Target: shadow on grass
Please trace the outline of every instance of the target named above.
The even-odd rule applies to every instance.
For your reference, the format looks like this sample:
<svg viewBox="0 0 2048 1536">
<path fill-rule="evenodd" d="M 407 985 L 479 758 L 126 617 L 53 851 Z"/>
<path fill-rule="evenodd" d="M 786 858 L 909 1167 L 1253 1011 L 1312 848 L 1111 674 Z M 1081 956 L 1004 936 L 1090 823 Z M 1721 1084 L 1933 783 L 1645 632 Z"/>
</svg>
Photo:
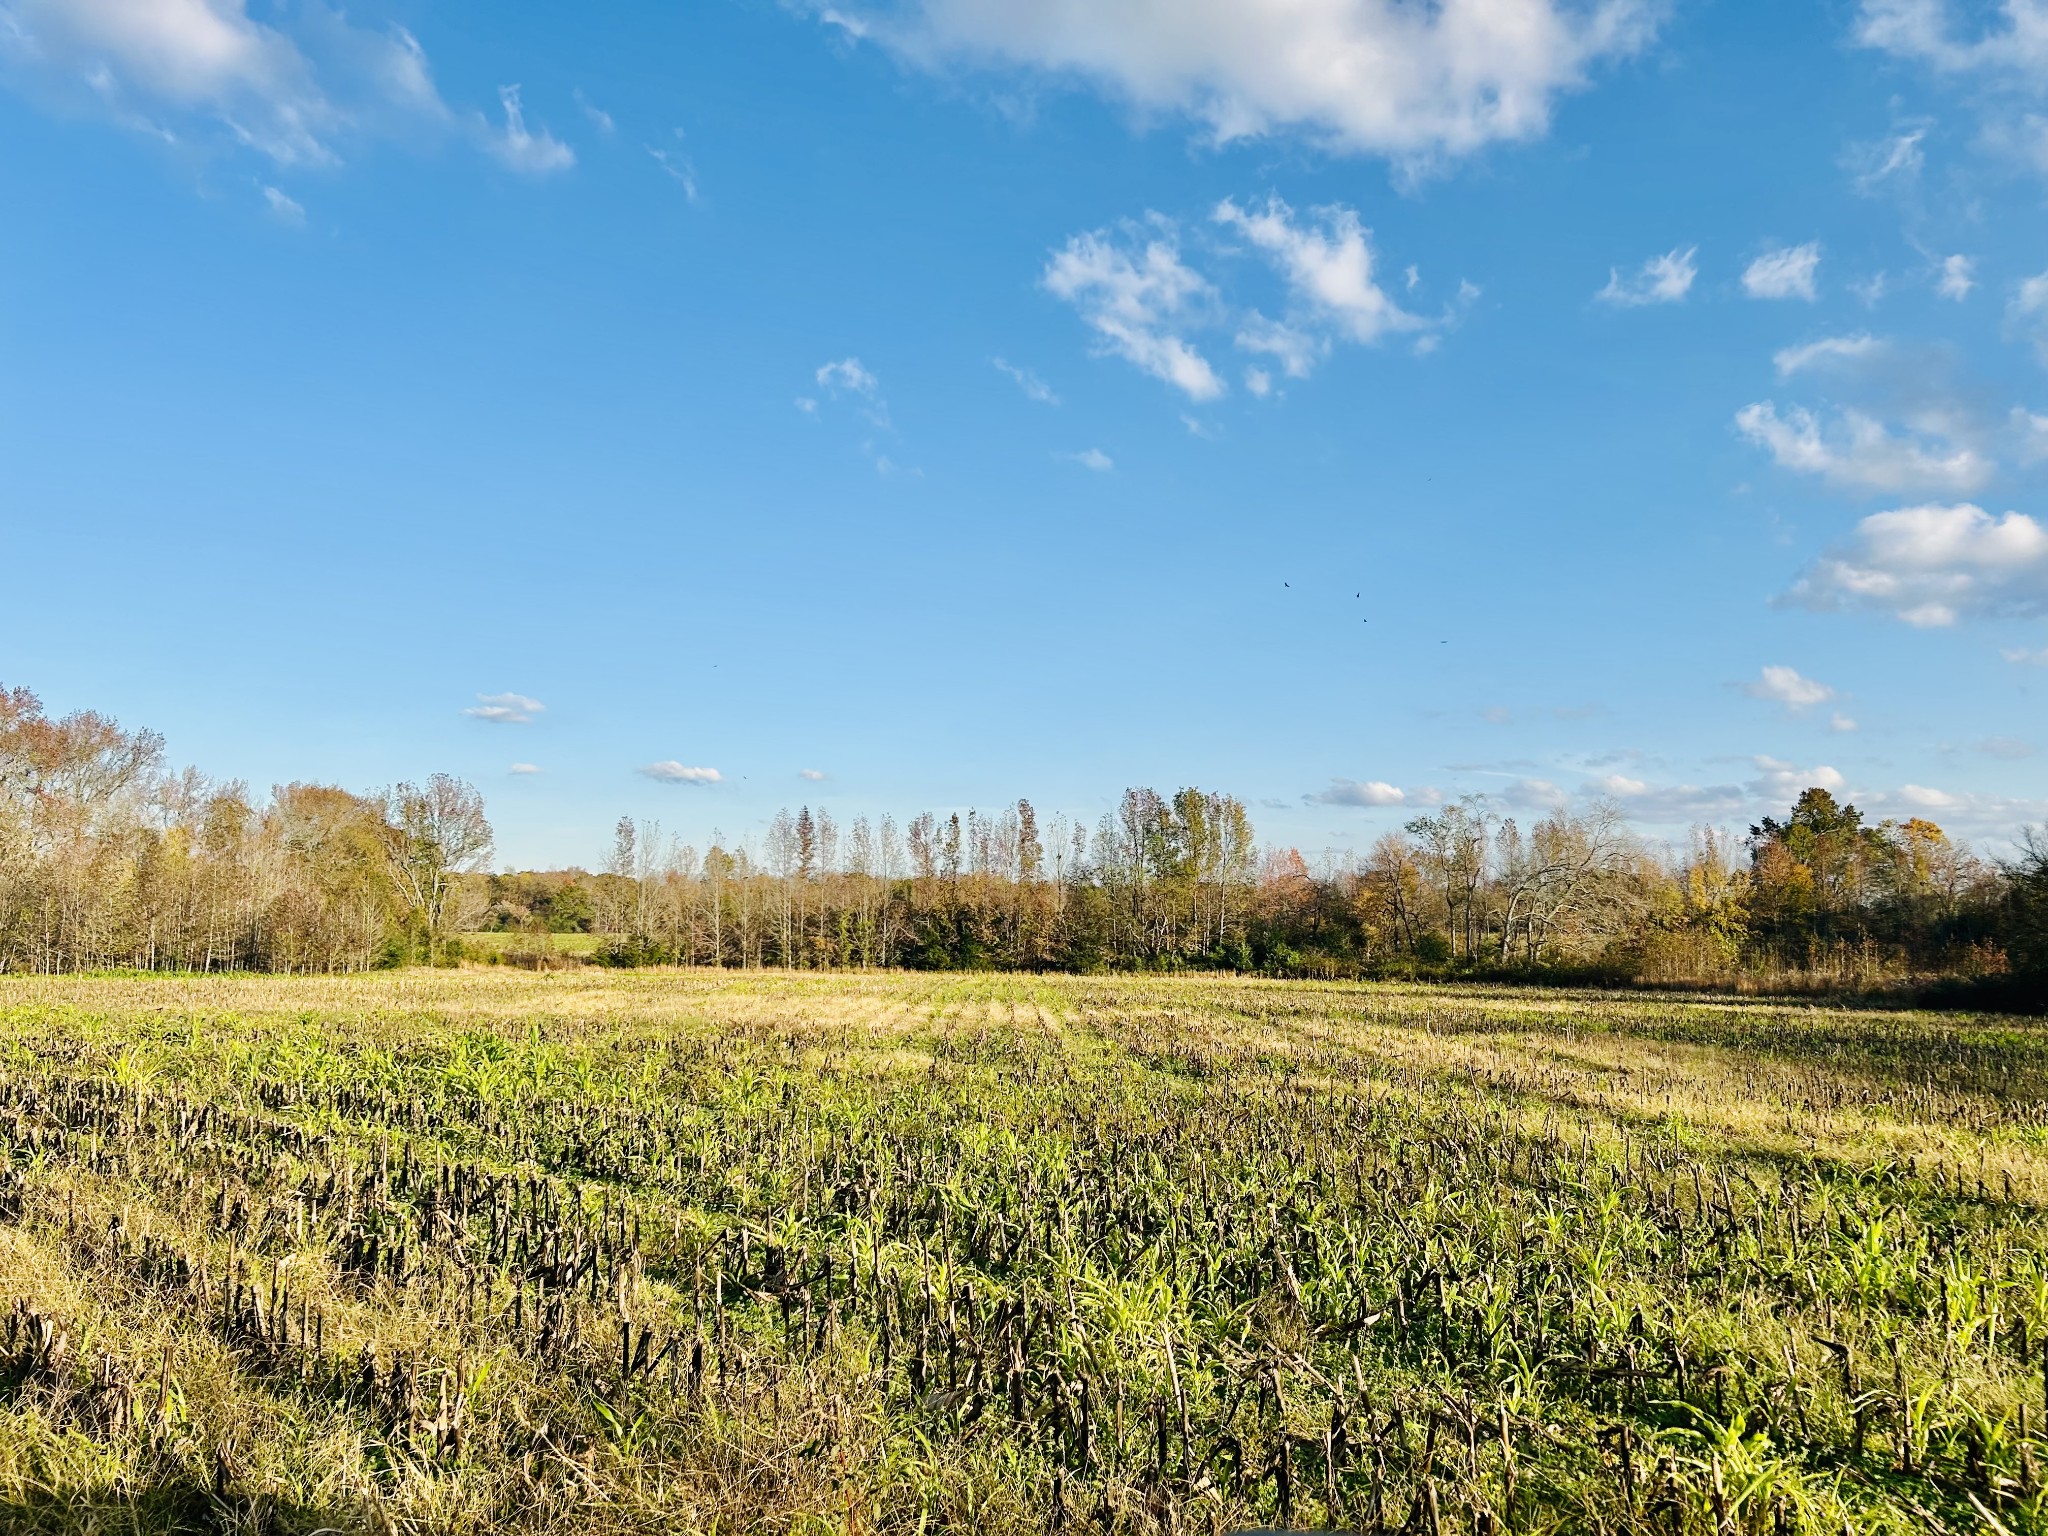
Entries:
<svg viewBox="0 0 2048 1536">
<path fill-rule="evenodd" d="M 149 1487 L 87 1489 L 73 1495 L 0 1501 L 0 1531 L 10 1536 L 190 1536 L 358 1536 L 369 1529 L 359 1513 L 316 1508 L 264 1496 L 218 1495 L 195 1482 L 171 1482 Z"/>
</svg>

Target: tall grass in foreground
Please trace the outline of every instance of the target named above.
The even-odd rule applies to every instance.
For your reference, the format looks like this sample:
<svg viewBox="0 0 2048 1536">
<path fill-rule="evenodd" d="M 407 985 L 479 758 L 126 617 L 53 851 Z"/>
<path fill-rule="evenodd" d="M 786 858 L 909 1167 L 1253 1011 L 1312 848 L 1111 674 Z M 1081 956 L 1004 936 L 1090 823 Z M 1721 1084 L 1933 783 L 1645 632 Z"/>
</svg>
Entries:
<svg viewBox="0 0 2048 1536">
<path fill-rule="evenodd" d="M 0 1520 L 6 1531 L 1214 1532 L 1258 1523 L 1387 1531 L 1903 1532 L 2048 1530 L 2048 1031 L 1975 1017 L 1790 1008 L 1711 998 L 1629 998 L 1234 981 L 470 972 L 375 977 L 27 980 L 0 983 Z"/>
</svg>

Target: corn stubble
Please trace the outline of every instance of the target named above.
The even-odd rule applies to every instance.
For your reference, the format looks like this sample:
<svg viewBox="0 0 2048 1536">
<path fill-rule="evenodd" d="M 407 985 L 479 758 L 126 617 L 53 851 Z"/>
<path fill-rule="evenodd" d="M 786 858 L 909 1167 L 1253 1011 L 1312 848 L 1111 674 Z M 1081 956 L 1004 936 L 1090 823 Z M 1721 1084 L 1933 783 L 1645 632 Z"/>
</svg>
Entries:
<svg viewBox="0 0 2048 1536">
<path fill-rule="evenodd" d="M 1192 979 L 638 974 L 602 978 L 466 972 L 343 979 L 7 979 L 0 992 L 0 1529 L 26 1532 L 1217 1532 L 1262 1525 L 1376 1532 L 2027 1532 L 2047 1530 L 2048 1034 L 1983 1018 L 1656 999 Z"/>
</svg>

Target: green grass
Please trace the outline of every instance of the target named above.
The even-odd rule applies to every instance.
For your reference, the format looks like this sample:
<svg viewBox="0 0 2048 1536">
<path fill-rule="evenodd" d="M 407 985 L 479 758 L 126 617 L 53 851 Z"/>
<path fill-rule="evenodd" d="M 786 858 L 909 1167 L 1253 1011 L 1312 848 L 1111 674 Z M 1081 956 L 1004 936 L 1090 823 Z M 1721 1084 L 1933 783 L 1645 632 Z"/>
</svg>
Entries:
<svg viewBox="0 0 2048 1536">
<path fill-rule="evenodd" d="M 1186 979 L 490 970 L 336 978 L 0 980 L 0 1527 L 9 1531 L 1206 1532 L 1274 1523 L 1385 1531 L 2042 1532 L 2048 1334 L 2048 1032 L 1996 1019 L 1685 998 Z"/>
</svg>

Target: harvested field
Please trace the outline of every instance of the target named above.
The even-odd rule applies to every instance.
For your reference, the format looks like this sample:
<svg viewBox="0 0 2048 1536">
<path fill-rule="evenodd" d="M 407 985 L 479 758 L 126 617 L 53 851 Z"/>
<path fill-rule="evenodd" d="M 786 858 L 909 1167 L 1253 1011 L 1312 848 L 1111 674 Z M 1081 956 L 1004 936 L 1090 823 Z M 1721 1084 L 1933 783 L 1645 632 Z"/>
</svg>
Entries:
<svg viewBox="0 0 2048 1536">
<path fill-rule="evenodd" d="M 333 979 L 255 977 L 0 979 L 0 1522 L 8 1532 L 1217 1532 L 1251 1524 L 1377 1531 L 1911 1532 L 2048 1530 L 2048 1029 L 1987 1018 L 1684 998 L 1196 979 L 669 972 L 514 974 L 494 969 Z"/>
</svg>

